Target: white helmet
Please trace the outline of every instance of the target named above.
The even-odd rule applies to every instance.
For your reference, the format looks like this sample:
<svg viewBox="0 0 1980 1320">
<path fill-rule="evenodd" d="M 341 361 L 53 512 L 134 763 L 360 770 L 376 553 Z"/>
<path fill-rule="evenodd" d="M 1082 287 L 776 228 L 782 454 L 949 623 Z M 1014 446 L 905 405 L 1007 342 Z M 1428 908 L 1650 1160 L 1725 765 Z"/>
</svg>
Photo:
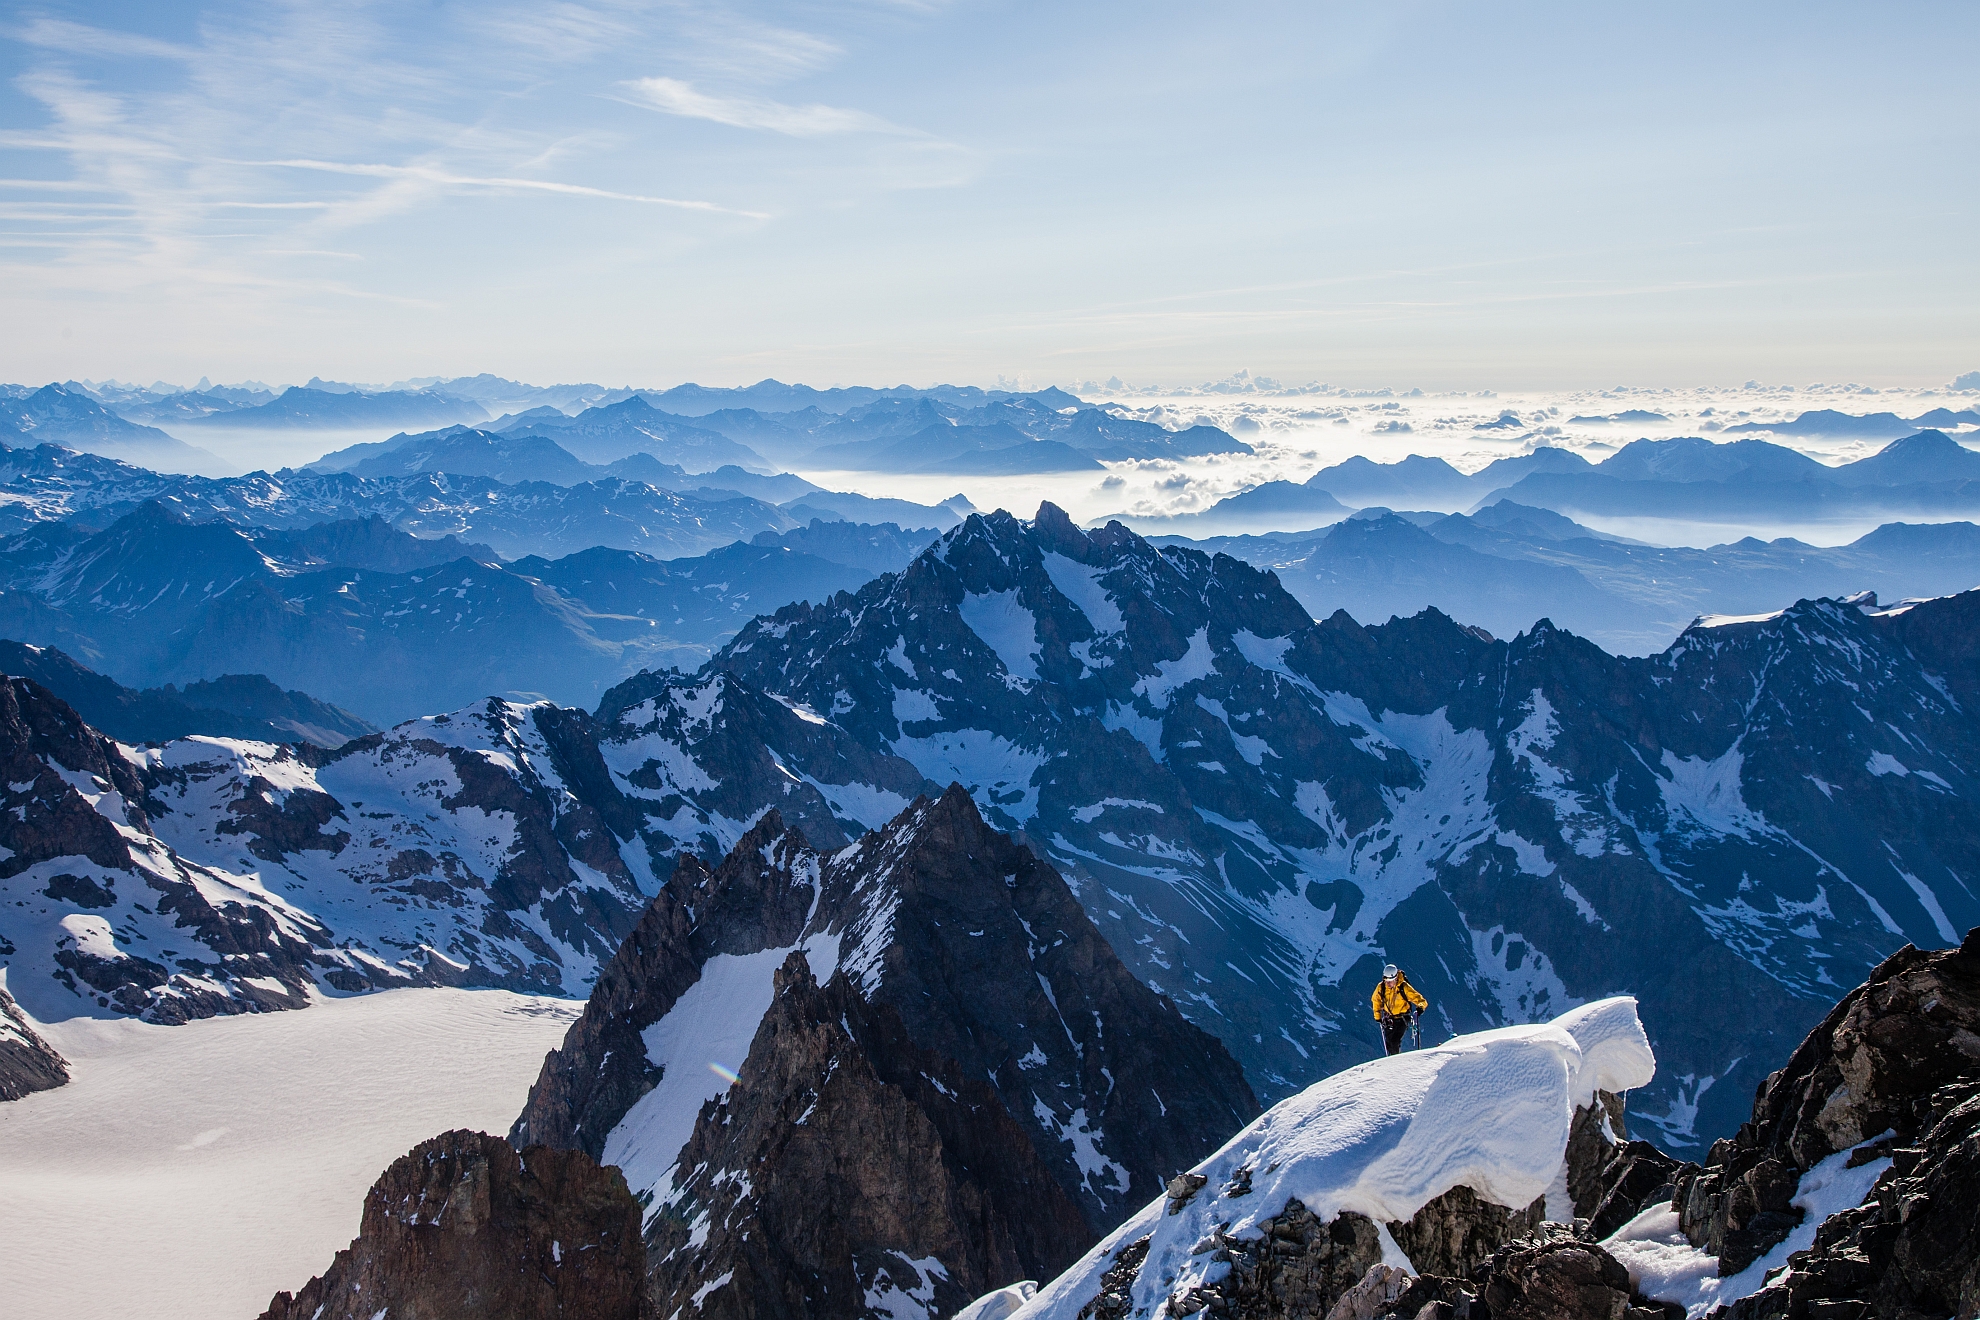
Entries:
<svg viewBox="0 0 1980 1320">
<path fill-rule="evenodd" d="M 1383 974 L 1384 980 L 1393 980 L 1398 978 L 1400 973 L 1396 965 L 1389 964 L 1384 967 Z"/>
</svg>

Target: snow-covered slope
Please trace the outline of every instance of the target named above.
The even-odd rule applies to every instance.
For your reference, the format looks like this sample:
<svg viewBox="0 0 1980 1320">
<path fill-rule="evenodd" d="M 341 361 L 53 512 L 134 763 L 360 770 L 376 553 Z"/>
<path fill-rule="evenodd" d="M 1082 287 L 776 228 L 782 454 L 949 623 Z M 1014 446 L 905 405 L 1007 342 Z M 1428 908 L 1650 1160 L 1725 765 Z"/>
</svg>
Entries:
<svg viewBox="0 0 1980 1320">
<path fill-rule="evenodd" d="M 166 1022 L 223 1013 L 304 1006 L 310 985 L 332 994 L 403 985 L 461 983 L 582 997 L 682 848 L 718 858 L 774 802 L 822 846 L 838 847 L 926 786 L 910 765 L 859 748 L 848 736 L 720 675 L 698 682 L 669 675 L 636 678 L 602 723 L 578 710 L 497 700 L 404 724 L 333 750 L 202 736 L 131 748 L 102 737 L 38 684 L 9 679 L 0 703 L 0 757 L 6 757 L 6 814 L 0 814 L 0 955 L 16 994 L 36 1018 L 129 1014 Z"/>
<path fill-rule="evenodd" d="M 1002 513 L 969 519 L 906 569 L 823 605 L 793 605 L 749 625 L 714 664 L 944 781 L 959 779 L 998 826 L 1017 830 L 1050 857 L 1129 965 L 1231 1048 L 1262 1095 L 1284 1095 L 1376 1049 L 1366 998 L 1383 962 L 1399 961 L 1429 996 L 1439 1034 L 1533 1021 L 1616 990 L 1635 994 L 1666 1068 L 1636 1109 L 1672 1147 L 1692 1147 L 1737 1125 L 1747 1092 L 1790 1050 L 1832 996 L 1905 939 L 1942 945 L 1980 917 L 1980 888 L 1970 861 L 1980 843 L 1980 685 L 1947 637 L 1972 637 L 1978 594 L 1918 606 L 1897 617 L 1842 601 L 1803 602 L 1765 621 L 1688 632 L 1664 655 L 1617 658 L 1544 622 L 1504 642 L 1434 612 L 1366 628 L 1341 613 L 1316 624 L 1271 576 L 1227 557 L 1153 546 L 1118 525 L 1084 534 L 1049 504 L 1028 524 Z"/>
<path fill-rule="evenodd" d="M 1384 1225 L 1407 1219 L 1454 1187 L 1467 1187 L 1484 1200 L 1517 1210 L 1565 1181 L 1569 1132 L 1576 1108 L 1592 1106 L 1598 1091 L 1621 1093 L 1649 1084 L 1656 1066 L 1632 1000 L 1622 997 L 1594 1002 L 1540 1025 L 1505 1028 L 1458 1037 L 1438 1047 L 1366 1063 L 1315 1084 L 1274 1107 L 1190 1171 L 1206 1180 L 1180 1207 L 1169 1197 L 1153 1199 L 1018 1311 L 1019 1320 L 1077 1320 L 1101 1291 L 1103 1278 L 1127 1244 L 1149 1239 L 1126 1314 L 1136 1320 L 1157 1316 L 1167 1301 L 1218 1282 L 1230 1272 L 1230 1263 L 1201 1248 L 1208 1239 L 1257 1239 L 1261 1222 L 1277 1216 L 1295 1199 L 1322 1222 L 1351 1211 Z M 1414 1265 L 1382 1227 L 1387 1263 L 1416 1273 Z"/>
</svg>

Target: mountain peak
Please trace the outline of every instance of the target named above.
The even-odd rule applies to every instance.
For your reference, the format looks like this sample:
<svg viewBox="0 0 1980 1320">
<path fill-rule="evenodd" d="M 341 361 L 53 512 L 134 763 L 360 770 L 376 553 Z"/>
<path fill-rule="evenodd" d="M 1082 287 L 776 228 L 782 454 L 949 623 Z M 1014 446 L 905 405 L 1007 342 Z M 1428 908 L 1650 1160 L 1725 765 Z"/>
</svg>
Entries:
<svg viewBox="0 0 1980 1320">
<path fill-rule="evenodd" d="M 985 823 L 967 791 L 957 786 L 914 802 L 854 846 L 823 857 L 767 811 L 714 868 L 685 857 L 603 976 L 564 1046 L 547 1060 L 514 1139 L 588 1149 L 622 1170 L 647 1207 L 646 1238 L 660 1313 L 725 1287 L 746 1313 L 757 1299 L 805 1297 L 807 1314 L 852 1320 L 875 1293 L 924 1291 L 937 1278 L 949 1307 L 1012 1276 L 1058 1269 L 1168 1174 L 1257 1111 L 1231 1058 L 1124 968 L 1051 866 Z M 990 1237 L 947 1218 L 965 1204 Z M 878 1157 L 872 1133 L 889 1134 Z"/>
</svg>

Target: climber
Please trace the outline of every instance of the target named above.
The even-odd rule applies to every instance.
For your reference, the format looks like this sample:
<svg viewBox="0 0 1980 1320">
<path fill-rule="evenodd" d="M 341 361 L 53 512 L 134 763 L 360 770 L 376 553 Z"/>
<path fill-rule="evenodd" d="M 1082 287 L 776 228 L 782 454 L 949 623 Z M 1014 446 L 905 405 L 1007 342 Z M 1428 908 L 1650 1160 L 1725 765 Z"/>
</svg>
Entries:
<svg viewBox="0 0 1980 1320">
<path fill-rule="evenodd" d="M 1382 1030 L 1386 1055 L 1399 1054 L 1404 1040 L 1428 1002 L 1407 980 L 1394 964 L 1384 966 L 1383 978 L 1376 986 L 1371 997 L 1374 1017 Z"/>
</svg>

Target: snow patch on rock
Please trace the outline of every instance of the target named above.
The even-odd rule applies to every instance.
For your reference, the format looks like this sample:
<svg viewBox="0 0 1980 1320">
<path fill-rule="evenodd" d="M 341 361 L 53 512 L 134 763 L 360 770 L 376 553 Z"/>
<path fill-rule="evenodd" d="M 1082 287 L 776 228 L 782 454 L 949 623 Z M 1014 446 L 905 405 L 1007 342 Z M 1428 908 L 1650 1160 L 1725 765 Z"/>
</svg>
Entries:
<svg viewBox="0 0 1980 1320">
<path fill-rule="evenodd" d="M 978 595 L 965 594 L 958 608 L 964 623 L 995 652 L 1005 669 L 1014 678 L 1033 681 L 1038 679 L 1037 660 L 1040 648 L 1035 617 L 1019 600 L 1015 590 Z"/>
<path fill-rule="evenodd" d="M 1045 570 L 1056 589 L 1083 613 L 1098 634 L 1117 634 L 1125 629 L 1124 617 L 1108 591 L 1099 581 L 1103 568 L 1082 564 L 1058 552 L 1050 552 L 1042 556 Z"/>
<path fill-rule="evenodd" d="M 1807 1211 L 1804 1221 L 1768 1253 L 1734 1276 L 1720 1277 L 1716 1257 L 1692 1245 L 1679 1228 L 1679 1216 L 1669 1200 L 1648 1207 L 1601 1244 L 1628 1270 L 1632 1284 L 1653 1300 L 1682 1304 L 1692 1320 L 1761 1290 L 1769 1273 L 1787 1265 L 1790 1254 L 1810 1247 L 1822 1222 L 1834 1213 L 1861 1205 L 1892 1160 L 1883 1157 L 1849 1169 L 1852 1150 L 1833 1154 L 1802 1175 L 1792 1204 Z"/>
</svg>

